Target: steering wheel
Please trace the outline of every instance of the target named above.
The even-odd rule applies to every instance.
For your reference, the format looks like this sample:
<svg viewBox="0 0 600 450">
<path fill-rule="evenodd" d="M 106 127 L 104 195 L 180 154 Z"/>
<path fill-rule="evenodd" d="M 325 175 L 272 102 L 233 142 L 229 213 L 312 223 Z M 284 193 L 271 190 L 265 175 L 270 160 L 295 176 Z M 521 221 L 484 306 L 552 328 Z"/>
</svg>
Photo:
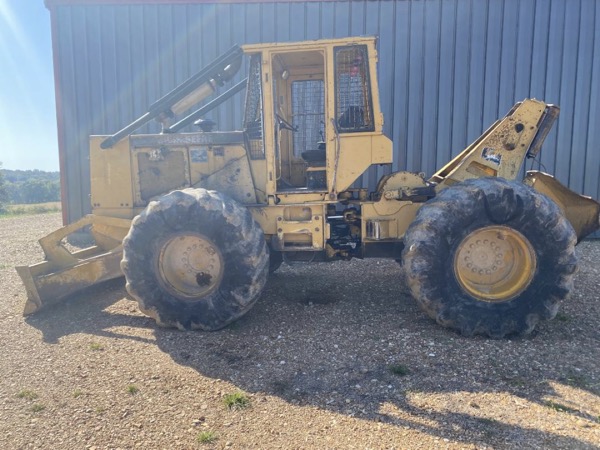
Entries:
<svg viewBox="0 0 600 450">
<path fill-rule="evenodd" d="M 277 113 L 275 113 L 276 118 L 278 122 L 278 126 L 282 129 L 286 129 L 292 131 L 292 132 L 296 132 L 298 131 L 298 127 L 297 126 L 295 127 L 289 122 L 280 115 Z"/>
</svg>

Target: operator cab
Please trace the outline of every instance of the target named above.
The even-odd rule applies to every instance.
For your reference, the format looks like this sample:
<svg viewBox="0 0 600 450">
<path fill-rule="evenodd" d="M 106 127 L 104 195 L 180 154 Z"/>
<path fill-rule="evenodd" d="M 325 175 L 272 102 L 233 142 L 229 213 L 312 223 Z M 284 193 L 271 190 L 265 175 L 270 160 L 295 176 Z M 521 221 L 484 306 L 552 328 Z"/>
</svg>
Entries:
<svg viewBox="0 0 600 450">
<path fill-rule="evenodd" d="M 277 165 L 277 192 L 304 190 L 313 191 L 327 191 L 328 186 L 327 173 L 327 141 L 326 130 L 327 110 L 325 72 L 325 51 L 321 50 L 273 53 L 271 57 L 271 63 L 274 75 L 272 83 L 275 121 L 274 125 L 275 145 Z M 372 131 L 373 125 L 369 86 L 367 49 L 365 45 L 354 45 L 334 48 L 335 79 L 334 90 L 336 113 L 335 125 L 337 133 L 343 132 Z"/>
<path fill-rule="evenodd" d="M 250 157 L 254 158 L 264 154 L 264 139 L 272 139 L 274 149 L 272 171 L 276 193 L 307 192 L 328 192 L 334 183 L 335 163 L 340 144 L 340 134 L 375 131 L 372 102 L 368 47 L 362 43 L 334 46 L 294 47 L 283 44 L 262 53 L 251 54 L 250 71 L 246 103 L 245 128 L 249 141 Z"/>
</svg>

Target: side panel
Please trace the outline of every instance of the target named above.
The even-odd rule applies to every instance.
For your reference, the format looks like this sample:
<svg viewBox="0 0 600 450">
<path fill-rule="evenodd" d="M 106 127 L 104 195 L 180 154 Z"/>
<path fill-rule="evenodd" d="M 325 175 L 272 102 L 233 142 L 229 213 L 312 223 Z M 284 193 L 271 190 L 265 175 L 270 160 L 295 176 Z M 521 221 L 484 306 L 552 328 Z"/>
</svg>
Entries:
<svg viewBox="0 0 600 450">
<path fill-rule="evenodd" d="M 123 140 L 111 149 L 101 150 L 100 144 L 106 136 L 90 136 L 90 145 L 91 201 L 94 214 L 125 218 L 133 218 L 134 199 L 131 161 L 128 138 Z"/>
<path fill-rule="evenodd" d="M 325 204 L 297 204 L 281 206 L 248 206 L 254 218 L 260 225 L 270 243 L 272 249 L 280 251 L 320 251 L 325 249 L 325 242 L 329 235 L 329 227 L 325 220 Z"/>
</svg>

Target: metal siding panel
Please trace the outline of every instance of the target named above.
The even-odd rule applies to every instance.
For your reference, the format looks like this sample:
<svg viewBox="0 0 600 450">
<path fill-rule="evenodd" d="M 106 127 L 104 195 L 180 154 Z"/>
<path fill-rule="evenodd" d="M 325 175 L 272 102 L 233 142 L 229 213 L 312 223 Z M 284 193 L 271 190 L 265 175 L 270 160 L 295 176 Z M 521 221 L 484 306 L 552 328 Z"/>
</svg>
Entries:
<svg viewBox="0 0 600 450">
<path fill-rule="evenodd" d="M 395 52 L 396 36 L 395 17 L 395 2 L 385 2 L 380 2 L 379 20 L 377 33 L 378 37 L 378 72 L 379 90 L 384 94 L 380 96 L 381 107 L 384 117 L 384 125 L 383 130 L 386 135 L 391 137 L 393 132 L 394 114 L 393 103 L 396 93 L 394 81 Z"/>
<path fill-rule="evenodd" d="M 485 126 L 483 122 L 484 99 L 486 94 L 485 85 L 485 77 L 487 37 L 488 11 L 488 3 L 477 0 L 471 0 L 471 14 L 472 14 L 470 39 L 471 43 L 471 50 L 469 64 L 469 96 L 467 134 L 467 140 L 470 142 L 474 141 L 481 133 Z M 438 163 L 438 168 L 442 165 Z"/>
<path fill-rule="evenodd" d="M 516 99 L 516 75 L 519 68 L 517 64 L 517 49 L 519 44 L 523 44 L 518 40 L 518 34 L 520 26 L 519 0 L 505 0 L 504 5 L 504 13 L 502 29 L 502 47 L 500 71 L 500 79 L 499 83 L 500 87 L 498 99 L 498 117 L 504 116 L 517 101 L 522 99 Z M 521 174 L 516 176 L 521 179 L 524 175 L 524 167 L 521 167 Z"/>
<path fill-rule="evenodd" d="M 379 89 L 382 94 L 380 98 L 381 107 L 384 118 L 383 132 L 387 136 L 391 138 L 395 121 L 394 108 L 394 100 L 396 93 L 396 87 L 394 81 L 395 57 L 396 34 L 395 19 L 395 2 L 389 2 L 383 1 L 379 3 L 378 20 L 378 30 L 376 34 L 378 35 L 378 75 Z M 386 165 L 378 169 L 378 177 L 391 173 L 392 169 L 392 165 Z"/>
<path fill-rule="evenodd" d="M 483 113 L 483 118 L 484 128 L 497 119 L 498 115 L 498 101 L 500 86 L 500 82 L 502 43 L 502 19 L 504 12 L 504 3 L 499 0 L 491 0 L 488 11 L 488 20 L 485 77 L 485 91 Z"/>
<path fill-rule="evenodd" d="M 593 0 L 582 0 L 576 66 L 575 93 L 575 100 L 571 146 L 569 184 L 574 189 L 579 192 L 584 192 L 584 177 L 580 175 L 585 173 L 586 148 L 588 137 L 588 124 L 586 119 L 590 113 L 590 96 L 592 77 L 593 47 L 594 41 L 594 7 Z"/>
<path fill-rule="evenodd" d="M 123 6 L 115 17 L 115 30 L 116 42 L 120 44 L 116 46 L 116 52 L 115 65 L 117 89 L 117 102 L 119 113 L 119 122 L 114 129 L 122 128 L 123 124 L 131 120 L 135 117 L 134 108 L 134 97 L 133 93 L 134 87 L 134 82 L 132 66 L 132 46 L 130 36 L 130 20 L 129 7 Z"/>
<path fill-rule="evenodd" d="M 423 94 L 424 60 L 423 56 L 424 48 L 424 23 L 425 17 L 424 2 L 415 2 L 412 3 L 409 26 L 410 37 L 409 54 L 409 60 L 410 62 L 408 70 L 409 76 L 408 107 L 410 112 L 408 119 L 406 131 L 407 137 L 407 170 L 412 171 L 419 171 L 420 167 L 420 153 L 422 149 L 423 119 L 423 106 L 422 102 Z"/>
<path fill-rule="evenodd" d="M 178 50 L 174 52 L 174 62 L 173 66 L 176 83 L 180 83 L 184 81 L 190 73 L 189 60 L 189 46 L 187 45 L 188 31 L 187 8 L 183 7 L 172 9 L 171 24 L 172 34 Z M 219 23 L 220 27 L 226 27 L 227 25 L 223 23 Z"/>
<path fill-rule="evenodd" d="M 436 131 L 438 120 L 438 106 L 440 75 L 440 25 L 442 18 L 440 0 L 425 3 L 425 27 L 424 52 L 423 57 L 424 61 L 423 94 L 423 117 L 422 146 L 420 164 L 420 170 L 429 173 L 434 173 L 436 166 Z"/>
<path fill-rule="evenodd" d="M 110 117 L 115 115 L 118 110 L 118 105 L 108 104 L 105 86 L 110 73 L 105 73 L 105 70 L 101 70 L 107 53 L 111 49 L 106 49 L 111 43 L 92 37 L 101 35 L 103 26 L 98 7 L 82 11 L 82 15 L 79 19 L 79 25 L 84 28 L 74 30 L 81 39 L 77 44 L 86 47 L 80 50 L 89 55 L 87 64 L 81 65 L 81 69 L 86 71 L 88 80 L 87 83 L 90 88 L 85 92 L 80 92 L 77 96 L 83 98 L 86 102 L 106 113 L 100 117 L 96 117 L 90 124 L 90 130 L 92 134 L 96 134 L 108 128 Z"/>
<path fill-rule="evenodd" d="M 517 44 L 515 79 L 515 91 L 514 100 L 519 101 L 531 96 L 530 90 L 533 54 L 533 46 L 535 30 L 535 2 L 519 2 L 514 6 L 518 9 Z"/>
<path fill-rule="evenodd" d="M 261 41 L 266 42 L 271 42 L 275 40 L 275 36 L 276 24 L 278 20 L 275 11 L 275 4 L 264 4 L 260 6 L 262 7 L 260 20 L 261 26 L 260 25 L 261 33 Z"/>
<path fill-rule="evenodd" d="M 452 137 L 451 144 L 452 152 L 456 154 L 466 147 L 467 143 L 466 135 L 467 131 L 468 115 L 469 75 L 468 67 L 469 67 L 468 61 L 470 49 L 469 33 L 470 23 L 470 12 L 469 3 L 462 1 L 457 2 L 455 29 L 454 77 L 452 115 L 453 119 L 452 125 Z"/>
<path fill-rule="evenodd" d="M 594 0 L 537 0 L 523 3 L 516 0 L 362 0 L 330 2 L 262 2 L 230 4 L 75 5 L 53 6 L 57 30 L 57 60 L 60 66 L 58 83 L 62 106 L 60 116 L 69 221 L 88 211 L 89 177 L 87 139 L 89 133 L 112 133 L 147 110 L 150 104 L 235 43 L 299 40 L 369 34 L 379 34 L 379 80 L 382 110 L 385 118 L 384 132 L 394 139 L 394 169 L 434 172 L 508 109 L 514 101 L 529 96 L 560 104 L 562 112 L 541 153 L 541 167 L 578 191 L 599 197 L 600 153 L 593 151 L 600 137 L 600 8 Z M 237 94 L 232 102 L 212 113 L 220 130 L 239 128 L 244 94 Z M 385 168 L 371 168 L 362 178 L 363 185 L 373 188 Z M 142 128 L 142 132 L 159 131 L 154 122 Z"/>
<path fill-rule="evenodd" d="M 394 157 L 393 170 L 406 170 L 407 166 L 407 146 L 408 138 L 407 133 L 408 117 L 408 103 L 409 81 L 408 71 L 410 58 L 409 51 L 411 38 L 409 25 L 411 6 L 410 2 L 400 2 L 396 4 L 396 35 L 394 60 L 395 64 L 394 78 L 395 82 L 394 115 L 393 132 L 391 136 L 394 142 Z"/>
<path fill-rule="evenodd" d="M 517 36 L 519 25 L 518 0 L 505 0 L 504 5 L 504 15 L 502 23 L 502 40 L 500 60 L 500 72 L 499 87 L 498 106 L 497 117 L 503 115 L 515 104 L 515 76 L 517 69 L 516 63 L 517 45 Z"/>
<path fill-rule="evenodd" d="M 65 189 L 65 198 L 68 206 L 66 217 L 68 221 L 73 221 L 85 214 L 82 202 L 83 186 L 79 164 L 81 157 L 81 147 L 77 141 L 77 119 L 78 115 L 76 99 L 78 95 L 76 87 L 75 64 L 75 53 L 72 48 L 73 38 L 73 30 L 71 24 L 72 8 L 65 9 L 61 8 L 56 13 L 57 29 L 59 30 L 56 50 L 59 54 L 61 64 L 59 85 L 60 89 L 59 94 L 62 99 L 62 106 L 60 122 L 65 127 L 57 132 L 62 136 L 63 148 L 60 150 L 64 153 Z"/>
<path fill-rule="evenodd" d="M 306 34 L 306 18 L 305 5 L 302 3 L 290 3 L 290 14 L 289 18 L 290 24 L 290 40 L 295 41 L 299 41 L 304 39 Z"/>
<path fill-rule="evenodd" d="M 336 5 L 332 2 L 321 3 L 320 24 L 320 37 L 325 39 L 326 38 L 334 38 L 335 9 Z"/>
<path fill-rule="evenodd" d="M 256 3 L 244 5 L 245 13 L 246 27 L 245 38 L 242 42 L 247 44 L 252 43 L 256 43 L 260 42 L 260 25 L 259 21 L 260 13 L 260 5 Z"/>
<path fill-rule="evenodd" d="M 543 97 L 545 101 L 559 104 L 562 112 L 559 124 L 566 115 L 564 110 L 560 102 L 562 56 L 563 55 L 565 4 L 553 1 L 550 5 L 550 22 L 549 29 L 553 31 L 549 33 L 546 84 L 545 92 Z M 554 133 L 550 134 L 547 139 L 548 143 L 545 148 L 541 153 L 541 164 L 545 171 L 561 176 L 556 170 L 555 161 L 559 127 L 555 125 Z"/>
<path fill-rule="evenodd" d="M 320 15 L 321 8 L 321 4 L 311 2 L 306 4 L 306 19 L 307 17 L 306 26 L 306 39 L 319 39 L 321 36 L 321 13 Z"/>
<path fill-rule="evenodd" d="M 564 38 L 560 92 L 561 119 L 558 122 L 558 138 L 554 172 L 556 177 L 565 184 L 569 184 L 570 163 L 572 138 L 573 134 L 573 122 L 575 103 L 575 88 L 577 61 L 577 50 L 579 38 L 579 27 L 580 9 L 578 0 L 572 0 L 570 6 L 565 9 L 563 34 Z M 568 32 L 573 29 L 576 32 Z"/>
<path fill-rule="evenodd" d="M 431 130 L 436 132 L 436 170 L 440 168 L 458 151 L 452 148 L 453 99 L 454 95 L 455 58 L 454 57 L 456 37 L 456 1 L 445 1 L 441 0 L 441 14 L 442 20 L 440 24 L 440 66 L 438 104 L 438 123 L 437 130 Z"/>
<path fill-rule="evenodd" d="M 381 2 L 377 1 L 367 5 L 365 2 L 364 11 L 364 17 L 365 35 L 374 36 L 380 36 Z M 380 178 L 388 172 L 383 166 L 376 165 L 369 168 L 367 173 L 368 181 L 368 188 L 370 191 L 374 191 Z M 379 85 L 380 93 L 381 91 L 380 101 L 381 103 L 381 98 L 386 96 L 382 93 L 389 92 L 382 90 L 381 85 Z M 381 79 L 381 76 L 378 76 L 378 85 Z M 383 106 L 380 106 L 383 111 Z"/>
<path fill-rule="evenodd" d="M 356 0 L 350 3 L 350 21 L 349 23 L 350 27 L 349 31 L 349 35 L 365 35 L 365 4 L 364 0 Z"/>
<path fill-rule="evenodd" d="M 291 4 L 287 3 L 277 3 L 275 6 L 275 14 L 278 19 L 275 24 L 275 37 L 276 41 L 281 42 L 290 40 L 290 19 L 291 21 L 290 8 Z"/>
<path fill-rule="evenodd" d="M 600 151 L 598 151 L 598 142 L 600 142 L 600 8 L 596 2 L 593 2 L 595 10 L 594 42 L 593 45 L 593 63 L 591 68 L 592 78 L 590 93 L 590 101 L 589 116 L 587 121 L 589 133 L 588 135 L 585 170 L 584 175 L 584 194 L 592 196 L 596 199 L 600 199 Z"/>
<path fill-rule="evenodd" d="M 215 21 L 217 33 L 214 39 L 217 47 L 217 54 L 220 55 L 229 49 L 233 45 L 231 23 L 230 17 L 231 15 L 230 5 L 224 4 L 217 4 L 215 7 Z M 232 124 L 242 124 L 241 114 L 235 114 L 242 109 L 234 106 L 239 103 L 239 97 L 236 95 L 232 100 L 222 105 L 211 112 L 211 116 L 206 116 L 216 122 L 216 129 L 221 130 L 229 130 Z M 224 92 L 230 87 L 229 85 L 219 89 L 220 93 Z M 236 76 L 235 82 L 239 81 Z M 196 127 L 190 127 L 192 130 Z"/>
<path fill-rule="evenodd" d="M 74 82 L 74 110 L 75 114 L 70 123 L 73 127 L 73 132 L 67 136 L 67 141 L 70 146 L 69 158 L 70 170 L 75 172 L 78 186 L 84 185 L 90 177 L 89 165 L 86 152 L 80 152 L 81 148 L 87 150 L 88 134 L 92 124 L 91 114 L 90 85 L 90 73 L 96 60 L 92 58 L 88 64 L 81 64 L 75 63 L 73 68 Z M 70 25 L 72 33 L 72 49 L 74 53 L 88 55 L 87 44 L 89 37 L 86 33 L 86 8 L 73 8 Z M 87 192 L 76 188 L 71 190 L 70 197 L 79 211 L 85 211 L 90 209 L 90 204 Z"/>
<path fill-rule="evenodd" d="M 549 44 L 550 22 L 550 0 L 536 0 L 535 4 L 534 19 L 534 30 L 531 67 L 530 95 L 537 98 L 545 99 L 545 92 L 548 56 Z"/>
<path fill-rule="evenodd" d="M 344 37 L 350 35 L 350 1 L 347 2 L 341 1 L 334 3 L 334 33 L 333 37 Z"/>
</svg>

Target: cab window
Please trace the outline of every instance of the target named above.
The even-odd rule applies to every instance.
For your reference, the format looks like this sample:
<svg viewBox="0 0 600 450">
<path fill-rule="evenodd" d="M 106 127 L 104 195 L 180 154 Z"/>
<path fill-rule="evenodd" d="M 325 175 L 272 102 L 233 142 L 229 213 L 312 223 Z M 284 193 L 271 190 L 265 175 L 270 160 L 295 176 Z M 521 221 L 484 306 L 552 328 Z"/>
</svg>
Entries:
<svg viewBox="0 0 600 450">
<path fill-rule="evenodd" d="M 351 45 L 353 46 L 336 47 L 334 51 L 335 65 L 335 104 L 338 131 L 343 133 L 356 132 L 374 131 L 374 125 L 369 73 L 367 45 Z"/>
</svg>

